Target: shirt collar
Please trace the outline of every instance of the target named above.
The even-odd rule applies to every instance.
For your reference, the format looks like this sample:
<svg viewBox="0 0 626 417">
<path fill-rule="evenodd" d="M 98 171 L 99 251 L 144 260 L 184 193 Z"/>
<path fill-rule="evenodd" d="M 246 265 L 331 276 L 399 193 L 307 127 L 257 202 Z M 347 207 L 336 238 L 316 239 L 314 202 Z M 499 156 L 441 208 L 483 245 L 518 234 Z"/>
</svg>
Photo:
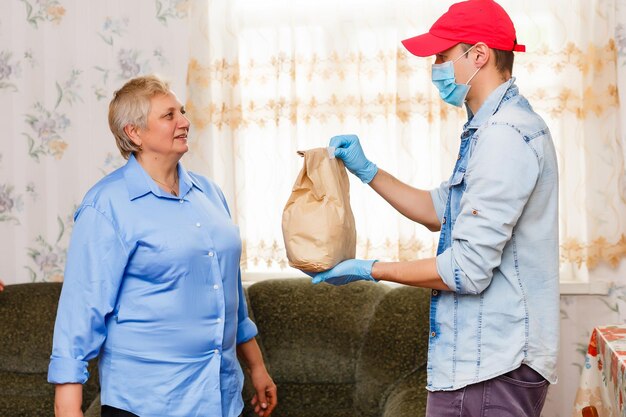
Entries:
<svg viewBox="0 0 626 417">
<path fill-rule="evenodd" d="M 465 126 L 465 129 L 476 129 L 488 120 L 492 115 L 496 113 L 502 104 L 511 98 L 517 96 L 519 92 L 518 88 L 515 84 L 515 77 L 511 77 L 508 81 L 506 81 L 496 88 L 488 97 L 479 109 L 475 115 L 471 112 L 470 107 L 466 105 L 468 116 L 468 121 Z"/>
<path fill-rule="evenodd" d="M 162 190 L 148 174 L 138 162 L 133 154 L 131 154 L 124 168 L 124 176 L 129 194 L 129 199 L 133 200 L 149 193 L 159 197 L 178 199 L 183 199 L 193 186 L 203 191 L 198 182 L 194 180 L 184 168 L 180 162 L 177 165 L 180 196 L 176 197 Z"/>
</svg>

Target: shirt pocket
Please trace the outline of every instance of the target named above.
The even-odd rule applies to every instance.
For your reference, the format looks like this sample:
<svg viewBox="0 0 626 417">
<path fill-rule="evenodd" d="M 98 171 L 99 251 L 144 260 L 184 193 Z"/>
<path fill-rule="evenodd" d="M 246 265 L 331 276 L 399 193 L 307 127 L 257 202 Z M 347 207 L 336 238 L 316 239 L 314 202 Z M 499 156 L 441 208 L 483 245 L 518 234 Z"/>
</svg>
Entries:
<svg viewBox="0 0 626 417">
<path fill-rule="evenodd" d="M 450 207 L 451 223 L 453 226 L 458 216 L 460 211 L 460 207 L 461 199 L 466 188 L 466 173 L 464 169 L 460 169 L 455 172 L 451 178 L 449 183 L 450 195 Z"/>
</svg>

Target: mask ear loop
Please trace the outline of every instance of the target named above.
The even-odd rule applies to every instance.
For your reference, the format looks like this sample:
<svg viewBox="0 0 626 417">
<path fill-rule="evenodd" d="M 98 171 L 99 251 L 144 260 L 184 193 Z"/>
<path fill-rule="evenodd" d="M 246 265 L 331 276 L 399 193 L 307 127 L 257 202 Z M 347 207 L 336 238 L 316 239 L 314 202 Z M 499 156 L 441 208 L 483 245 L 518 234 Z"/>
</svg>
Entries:
<svg viewBox="0 0 626 417">
<path fill-rule="evenodd" d="M 451 62 L 453 62 L 453 63 L 457 61 L 465 55 L 469 53 L 476 45 L 477 44 L 473 45 L 466 51 L 461 55 Z M 482 67 L 479 67 L 465 84 L 468 85 L 471 81 L 476 75 Z"/>
<path fill-rule="evenodd" d="M 466 83 L 466 85 L 470 85 L 469 84 L 471 81 L 479 71 L 482 67 L 479 67 L 470 78 Z"/>
</svg>

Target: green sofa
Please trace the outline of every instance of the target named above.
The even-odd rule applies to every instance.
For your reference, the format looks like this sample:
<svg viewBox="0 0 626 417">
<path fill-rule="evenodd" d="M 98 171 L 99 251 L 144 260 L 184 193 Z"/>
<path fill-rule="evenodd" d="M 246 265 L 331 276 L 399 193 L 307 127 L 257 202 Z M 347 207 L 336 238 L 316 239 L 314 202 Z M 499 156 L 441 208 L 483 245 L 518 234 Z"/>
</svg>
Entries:
<svg viewBox="0 0 626 417">
<path fill-rule="evenodd" d="M 279 404 L 272 416 L 279 417 L 413 417 L 424 415 L 426 399 L 426 364 L 428 329 L 429 292 L 417 288 L 360 282 L 338 287 L 326 284 L 312 285 L 308 278 L 266 280 L 256 283 L 246 289 L 250 314 L 259 329 L 258 340 L 268 368 L 278 386 Z M 46 373 L 51 346 L 52 330 L 61 284 L 39 283 L 8 286 L 0 296 L 0 384 L 0 417 L 40 417 L 53 416 L 53 387 L 46 383 Z M 85 387 L 84 401 L 85 417 L 99 417 L 97 373 L 94 364 L 90 364 L 92 376 Z M 244 417 L 255 416 L 249 404 L 252 393 L 250 383 L 246 379 Z"/>
<path fill-rule="evenodd" d="M 0 295 L 0 417 L 43 417 L 54 416 L 54 386 L 47 383 L 47 371 L 51 351 L 53 330 L 61 284 L 57 283 L 28 283 L 30 284 L 8 285 Z M 84 409 L 94 400 L 98 393 L 99 389 L 95 359 L 90 365 L 91 379 L 85 384 L 83 397 Z"/>
</svg>

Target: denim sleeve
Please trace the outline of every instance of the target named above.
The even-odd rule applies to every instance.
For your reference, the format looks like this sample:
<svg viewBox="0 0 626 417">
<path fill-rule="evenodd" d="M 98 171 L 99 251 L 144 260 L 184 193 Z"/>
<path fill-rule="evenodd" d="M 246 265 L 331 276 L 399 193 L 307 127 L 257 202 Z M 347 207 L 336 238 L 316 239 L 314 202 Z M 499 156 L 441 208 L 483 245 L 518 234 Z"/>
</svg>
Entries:
<svg viewBox="0 0 626 417">
<path fill-rule="evenodd" d="M 446 181 L 441 183 L 439 187 L 431 190 L 430 191 L 431 198 L 439 221 L 441 223 L 444 213 L 447 202 L 449 190 L 449 183 L 450 182 Z"/>
<path fill-rule="evenodd" d="M 82 206 L 77 213 L 67 258 L 63 285 L 58 307 L 54 331 L 52 354 L 48 371 L 48 382 L 56 384 L 71 383 L 84 383 L 88 378 L 87 361 L 97 356 L 106 337 L 105 316 L 113 310 L 126 263 L 128 258 L 128 251 L 109 220 L 92 206 Z"/>
<path fill-rule="evenodd" d="M 470 159 L 465 175 L 465 190 L 460 201 L 459 213 L 452 230 L 452 246 L 437 257 L 437 266 L 440 276 L 450 289 L 462 294 L 479 294 L 488 287 L 493 276 L 493 270 L 500 265 L 503 251 L 506 244 L 511 238 L 513 229 L 522 213 L 538 179 L 539 171 L 539 163 L 536 155 L 520 134 L 508 125 L 493 125 L 484 130 Z"/>
</svg>

